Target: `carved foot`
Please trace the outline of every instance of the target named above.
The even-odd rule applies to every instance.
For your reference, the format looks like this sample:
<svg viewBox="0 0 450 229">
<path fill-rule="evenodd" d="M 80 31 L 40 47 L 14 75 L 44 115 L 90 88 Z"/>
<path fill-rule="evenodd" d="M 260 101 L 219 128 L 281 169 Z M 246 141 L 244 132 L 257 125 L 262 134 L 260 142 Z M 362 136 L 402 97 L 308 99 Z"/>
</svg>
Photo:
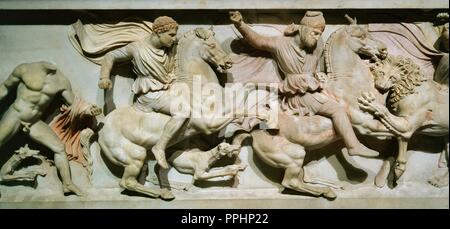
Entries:
<svg viewBox="0 0 450 229">
<path fill-rule="evenodd" d="M 434 174 L 428 181 L 428 183 L 429 183 L 435 187 L 440 188 L 445 187 L 449 185 L 449 173 L 448 168 L 439 168 Z"/>
<path fill-rule="evenodd" d="M 63 192 L 66 194 L 74 193 L 75 195 L 80 196 L 84 196 L 85 194 L 74 184 L 65 184 L 67 185 L 63 185 Z"/>
<path fill-rule="evenodd" d="M 367 147 L 362 144 L 361 144 L 357 147 L 356 147 L 348 149 L 348 153 L 350 156 L 354 156 L 371 157 L 375 157 L 379 156 L 379 154 L 378 152 Z"/>
<path fill-rule="evenodd" d="M 326 198 L 331 200 L 335 200 L 333 199 L 337 198 L 337 196 L 334 191 L 328 188 L 328 191 L 324 192 L 322 195 Z"/>
</svg>

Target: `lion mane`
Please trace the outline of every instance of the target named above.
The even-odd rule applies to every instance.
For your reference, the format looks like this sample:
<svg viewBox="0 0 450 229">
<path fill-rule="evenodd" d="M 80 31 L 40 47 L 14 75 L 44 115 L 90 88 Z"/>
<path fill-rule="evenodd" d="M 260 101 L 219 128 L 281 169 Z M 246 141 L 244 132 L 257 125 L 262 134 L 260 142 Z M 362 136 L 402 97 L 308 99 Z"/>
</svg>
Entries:
<svg viewBox="0 0 450 229">
<path fill-rule="evenodd" d="M 396 74 L 400 75 L 400 79 L 394 83 L 392 87 L 390 88 L 389 93 L 387 100 L 387 104 L 395 113 L 396 111 L 398 102 L 405 98 L 407 96 L 411 94 L 415 93 L 417 87 L 427 80 L 423 72 L 418 65 L 413 62 L 410 58 L 406 58 L 401 56 L 390 56 L 378 64 L 377 64 L 372 71 L 375 75 L 380 73 L 380 71 L 386 74 Z M 384 72 L 382 66 L 385 65 L 391 65 L 391 72 Z"/>
</svg>

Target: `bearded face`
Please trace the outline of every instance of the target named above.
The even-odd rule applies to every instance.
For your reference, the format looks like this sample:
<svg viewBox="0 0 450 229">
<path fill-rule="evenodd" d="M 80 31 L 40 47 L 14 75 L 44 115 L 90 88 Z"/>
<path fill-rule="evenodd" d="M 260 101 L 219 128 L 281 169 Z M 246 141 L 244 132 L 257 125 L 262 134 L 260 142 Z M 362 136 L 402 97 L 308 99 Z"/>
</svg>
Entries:
<svg viewBox="0 0 450 229">
<path fill-rule="evenodd" d="M 315 29 L 311 27 L 303 26 L 302 29 L 301 38 L 302 44 L 307 48 L 305 49 L 314 50 L 322 33 L 322 31 Z"/>
</svg>

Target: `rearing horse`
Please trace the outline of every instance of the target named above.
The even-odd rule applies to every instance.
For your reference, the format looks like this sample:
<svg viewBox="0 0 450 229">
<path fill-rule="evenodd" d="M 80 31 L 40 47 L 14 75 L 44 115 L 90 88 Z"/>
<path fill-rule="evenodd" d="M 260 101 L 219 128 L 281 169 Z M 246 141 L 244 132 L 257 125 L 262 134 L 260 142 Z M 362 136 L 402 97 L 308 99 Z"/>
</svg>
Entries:
<svg viewBox="0 0 450 229">
<path fill-rule="evenodd" d="M 259 129 L 253 130 L 250 134 L 253 139 L 252 146 L 255 152 L 264 162 L 273 167 L 286 169 L 281 185 L 287 188 L 317 196 L 322 195 L 327 198 L 335 198 L 336 194 L 328 187 L 320 187 L 309 185 L 313 183 L 334 187 L 340 187 L 333 182 L 319 177 L 311 177 L 305 176 L 303 165 L 305 157 L 307 151 L 321 148 L 341 138 L 334 131 L 333 125 L 330 119 L 319 115 L 307 116 L 288 115 L 279 111 L 278 116 L 279 132 L 273 133 Z M 384 136 L 392 136 L 382 123 L 374 119 L 371 115 L 360 110 L 357 100 L 359 93 L 356 88 L 362 91 L 376 91 L 369 68 L 359 55 L 363 55 L 375 59 L 386 51 L 382 43 L 370 38 L 367 30 L 364 26 L 356 25 L 356 21 L 352 19 L 351 24 L 343 27 L 332 34 L 327 43 L 325 53 L 325 59 L 329 75 L 335 76 L 326 82 L 325 88 L 335 95 L 341 105 L 348 107 L 352 122 L 361 134 Z M 249 134 L 243 133 L 234 138 L 241 139 Z M 276 106 L 277 105 L 269 104 L 269 106 Z"/>
<path fill-rule="evenodd" d="M 326 44 L 324 52 L 326 71 L 329 77 L 325 84 L 325 86 L 337 99 L 341 104 L 347 107 L 349 116 L 353 126 L 361 135 L 367 135 L 384 137 L 393 136 L 384 125 L 367 112 L 361 110 L 358 103 L 357 98 L 364 92 L 370 92 L 375 96 L 377 101 L 384 105 L 385 96 L 378 92 L 375 87 L 372 74 L 368 66 L 361 57 L 361 56 L 376 60 L 380 57 L 384 58 L 387 54 L 387 48 L 383 43 L 372 38 L 368 31 L 367 26 L 357 25 L 356 20 L 351 18 L 347 15 L 345 15 L 351 24 L 337 30 L 331 35 Z"/>
</svg>

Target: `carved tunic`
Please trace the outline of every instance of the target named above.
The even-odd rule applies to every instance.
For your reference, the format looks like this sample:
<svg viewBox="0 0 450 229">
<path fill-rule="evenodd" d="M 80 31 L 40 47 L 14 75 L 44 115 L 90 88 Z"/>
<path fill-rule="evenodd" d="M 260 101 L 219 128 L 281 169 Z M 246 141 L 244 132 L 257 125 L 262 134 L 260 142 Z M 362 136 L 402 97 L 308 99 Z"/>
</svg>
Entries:
<svg viewBox="0 0 450 229">
<path fill-rule="evenodd" d="M 314 76 L 323 50 L 323 44 L 320 39 L 316 48 L 312 53 L 309 53 L 299 47 L 295 40 L 294 36 L 265 37 L 258 34 L 246 25 L 242 25 L 239 29 L 246 39 L 253 47 L 270 52 L 276 61 L 280 70 L 284 73 L 285 77 L 278 90 L 284 95 L 281 106 L 283 110 L 290 110 L 295 113 L 306 114 L 305 106 L 310 111 L 315 112 L 314 102 L 324 103 L 329 100 L 323 93 L 313 93 L 318 90 L 320 82 Z M 297 35 L 301 37 L 301 33 Z"/>
<path fill-rule="evenodd" d="M 132 58 L 131 61 L 133 65 L 133 72 L 138 76 L 132 86 L 132 90 L 136 95 L 144 94 L 150 91 L 154 92 L 166 89 L 168 86 L 174 79 L 168 75 L 170 66 L 169 56 L 164 50 L 155 48 L 150 45 L 148 39 L 134 42 L 111 52 L 117 59 L 127 59 Z"/>
</svg>

